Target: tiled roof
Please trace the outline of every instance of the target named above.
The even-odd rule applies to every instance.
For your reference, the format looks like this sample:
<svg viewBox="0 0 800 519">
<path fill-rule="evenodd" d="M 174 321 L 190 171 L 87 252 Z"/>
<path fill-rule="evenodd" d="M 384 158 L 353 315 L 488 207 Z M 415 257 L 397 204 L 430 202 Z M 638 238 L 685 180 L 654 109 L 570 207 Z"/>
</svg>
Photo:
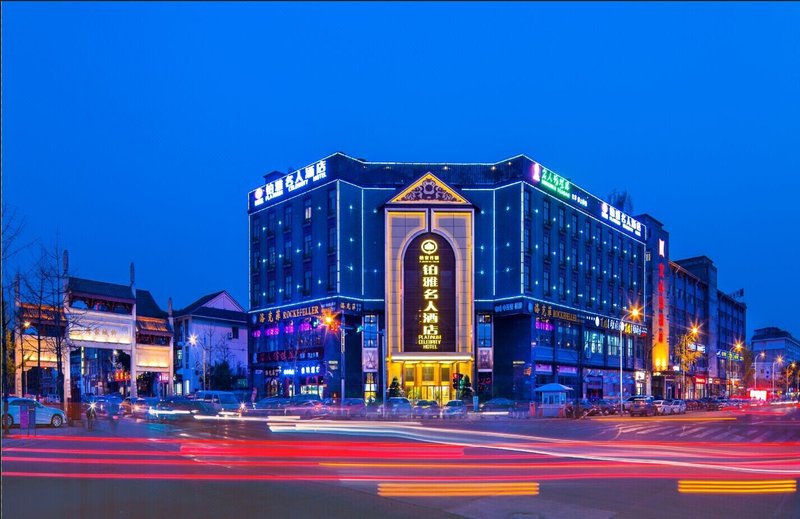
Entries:
<svg viewBox="0 0 800 519">
<path fill-rule="evenodd" d="M 136 310 L 137 316 L 143 316 L 163 318 L 169 317 L 168 316 L 167 312 L 163 311 L 158 305 L 150 292 L 146 290 L 142 290 L 136 289 Z"/>
<path fill-rule="evenodd" d="M 55 320 L 57 310 L 53 307 L 48 305 L 43 305 L 40 307 L 36 305 L 28 303 L 20 303 L 20 317 L 21 321 L 27 321 L 33 323 L 43 322 L 48 323 L 53 323 Z M 62 309 L 60 309 L 60 321 L 63 323 L 67 323 Z"/>
<path fill-rule="evenodd" d="M 247 315 L 245 312 L 240 312 L 229 310 L 201 307 L 190 313 L 192 316 L 205 317 L 215 319 L 225 320 L 237 322 L 246 323 Z M 181 315 L 187 315 L 186 313 Z"/>
<path fill-rule="evenodd" d="M 73 293 L 77 293 L 92 296 L 101 296 L 112 299 L 133 302 L 135 298 L 134 297 L 130 286 L 115 284 L 73 277 L 69 277 L 68 282 L 68 290 Z"/>
<path fill-rule="evenodd" d="M 141 317 L 137 316 L 136 325 L 137 333 L 145 333 L 161 335 L 172 335 L 172 330 L 166 318 Z"/>
<path fill-rule="evenodd" d="M 219 291 L 214 293 L 203 296 L 189 305 L 182 309 L 175 311 L 173 315 L 185 315 L 193 313 L 197 309 L 201 307 L 207 303 L 226 291 Z"/>
</svg>

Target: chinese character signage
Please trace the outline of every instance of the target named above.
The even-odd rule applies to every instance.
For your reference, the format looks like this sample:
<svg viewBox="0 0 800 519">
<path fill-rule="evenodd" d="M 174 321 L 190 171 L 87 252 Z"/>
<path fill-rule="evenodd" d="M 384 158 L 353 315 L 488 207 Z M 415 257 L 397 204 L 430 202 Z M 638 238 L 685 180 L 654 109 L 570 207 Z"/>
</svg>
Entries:
<svg viewBox="0 0 800 519">
<path fill-rule="evenodd" d="M 255 209 L 260 207 L 266 202 L 280 197 L 287 193 L 290 193 L 327 177 L 327 165 L 325 160 L 321 160 L 316 163 L 300 169 L 266 184 L 267 185 L 258 188 L 251 192 L 250 197 L 251 207 Z"/>
<path fill-rule="evenodd" d="M 404 352 L 456 352 L 455 337 L 455 256 L 452 248 L 446 240 L 436 234 L 425 234 L 413 240 L 406 252 L 404 260 L 404 285 L 403 289 L 404 313 Z"/>
</svg>

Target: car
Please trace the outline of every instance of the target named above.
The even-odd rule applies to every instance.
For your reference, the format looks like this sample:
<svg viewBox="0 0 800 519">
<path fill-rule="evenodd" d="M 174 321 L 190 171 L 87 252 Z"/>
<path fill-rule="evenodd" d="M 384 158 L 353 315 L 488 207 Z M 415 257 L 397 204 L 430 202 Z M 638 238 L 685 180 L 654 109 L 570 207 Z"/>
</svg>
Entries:
<svg viewBox="0 0 800 519">
<path fill-rule="evenodd" d="M 607 415 L 614 414 L 618 411 L 618 406 L 614 406 L 613 402 L 603 399 L 597 399 L 591 401 L 593 412 L 590 414 L 599 415 Z"/>
<path fill-rule="evenodd" d="M 367 411 L 365 401 L 361 398 L 345 398 L 338 407 L 335 408 L 335 415 L 344 418 L 366 418 Z"/>
<path fill-rule="evenodd" d="M 663 400 L 659 399 L 660 400 L 653 400 L 653 404 L 655 407 L 657 415 L 665 415 L 672 414 L 672 410 L 671 401 L 667 400 Z"/>
<path fill-rule="evenodd" d="M 453 419 L 459 418 L 464 419 L 467 417 L 467 408 L 462 400 L 449 400 L 442 409 L 442 419 L 448 418 Z"/>
<path fill-rule="evenodd" d="M 67 421 L 66 414 L 60 409 L 46 406 L 36 400 L 24 398 L 10 398 L 8 401 L 8 413 L 3 416 L 3 425 L 9 427 L 20 424 L 20 414 L 21 406 L 33 407 L 35 410 L 35 425 L 50 425 L 55 428 L 59 428 Z"/>
<path fill-rule="evenodd" d="M 441 408 L 437 402 L 433 400 L 418 400 L 414 405 L 412 412 L 412 418 L 428 419 L 436 418 L 440 418 L 441 414 Z"/>
<path fill-rule="evenodd" d="M 159 403 L 159 399 L 155 397 L 148 397 L 146 398 L 135 398 L 131 406 L 131 415 L 135 418 L 147 419 L 152 417 L 147 413 Z"/>
<path fill-rule="evenodd" d="M 680 399 L 671 400 L 672 412 L 674 414 L 685 414 L 687 410 L 687 405 L 685 401 Z"/>
<path fill-rule="evenodd" d="M 656 413 L 656 409 L 653 397 L 649 396 L 637 396 L 632 399 L 629 412 L 630 416 L 654 416 Z"/>
<path fill-rule="evenodd" d="M 413 407 L 407 397 L 389 397 L 387 400 L 383 408 L 383 417 L 389 419 L 411 419 L 413 414 Z"/>
<path fill-rule="evenodd" d="M 245 407 L 245 414 L 259 416 L 285 415 L 285 409 L 290 403 L 290 399 L 283 397 L 266 397 Z"/>
<path fill-rule="evenodd" d="M 306 400 L 299 400 L 291 401 L 284 409 L 284 414 L 290 416 L 298 416 L 302 418 L 315 418 L 324 416 L 328 414 L 328 409 L 320 399 L 312 400 L 311 398 Z"/>
<path fill-rule="evenodd" d="M 515 401 L 505 398 L 494 398 L 482 403 L 479 407 L 479 411 L 488 413 L 497 412 L 506 413 L 515 408 Z"/>
<path fill-rule="evenodd" d="M 230 391 L 202 390 L 196 393 L 194 399 L 204 401 L 210 403 L 218 412 L 235 413 L 239 413 L 241 409 L 240 401 L 236 397 L 234 393 Z"/>
<path fill-rule="evenodd" d="M 190 400 L 186 398 L 178 397 L 174 397 L 159 402 L 149 409 L 150 418 L 156 420 L 163 422 L 172 422 L 191 421 L 204 416 L 212 417 L 217 415 L 216 409 L 208 402 L 197 400 Z"/>
<path fill-rule="evenodd" d="M 56 404 L 60 404 L 61 402 L 61 397 L 57 394 L 48 394 L 43 397 L 42 401 L 45 403 Z"/>
</svg>

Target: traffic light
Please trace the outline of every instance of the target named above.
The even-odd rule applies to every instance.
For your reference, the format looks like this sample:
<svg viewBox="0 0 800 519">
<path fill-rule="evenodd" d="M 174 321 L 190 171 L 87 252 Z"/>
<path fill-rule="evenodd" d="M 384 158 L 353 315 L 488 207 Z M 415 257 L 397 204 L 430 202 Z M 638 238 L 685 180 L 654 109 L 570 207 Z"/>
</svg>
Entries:
<svg viewBox="0 0 800 519">
<path fill-rule="evenodd" d="M 455 373 L 452 380 L 453 384 L 453 388 L 457 390 L 463 388 L 464 381 L 463 380 L 463 374 L 457 373 Z"/>
</svg>

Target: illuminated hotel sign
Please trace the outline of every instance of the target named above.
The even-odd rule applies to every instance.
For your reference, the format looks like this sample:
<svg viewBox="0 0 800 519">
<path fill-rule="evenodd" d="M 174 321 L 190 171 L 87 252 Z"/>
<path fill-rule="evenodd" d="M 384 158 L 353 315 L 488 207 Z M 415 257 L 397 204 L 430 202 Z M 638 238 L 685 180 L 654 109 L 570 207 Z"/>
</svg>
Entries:
<svg viewBox="0 0 800 519">
<path fill-rule="evenodd" d="M 601 208 L 601 214 L 602 218 L 634 234 L 638 237 L 642 237 L 642 224 L 625 213 L 606 203 L 602 203 Z"/>
<path fill-rule="evenodd" d="M 290 193 L 327 177 L 327 167 L 325 159 L 316 163 L 288 174 L 254 190 L 251 194 L 252 206 L 256 208 L 262 205 L 266 202 L 280 197 L 287 193 Z"/>
<path fill-rule="evenodd" d="M 438 235 L 427 234 L 414 239 L 406 252 L 405 261 L 404 292 L 404 337 L 404 351 L 425 352 L 455 351 L 455 278 L 454 273 L 455 259 L 452 247 Z"/>
<path fill-rule="evenodd" d="M 643 225 L 635 219 L 585 191 L 561 176 L 535 162 L 531 162 L 530 177 L 533 183 L 547 191 L 555 194 L 577 208 L 585 210 L 609 223 L 639 238 L 643 237 Z"/>
</svg>

